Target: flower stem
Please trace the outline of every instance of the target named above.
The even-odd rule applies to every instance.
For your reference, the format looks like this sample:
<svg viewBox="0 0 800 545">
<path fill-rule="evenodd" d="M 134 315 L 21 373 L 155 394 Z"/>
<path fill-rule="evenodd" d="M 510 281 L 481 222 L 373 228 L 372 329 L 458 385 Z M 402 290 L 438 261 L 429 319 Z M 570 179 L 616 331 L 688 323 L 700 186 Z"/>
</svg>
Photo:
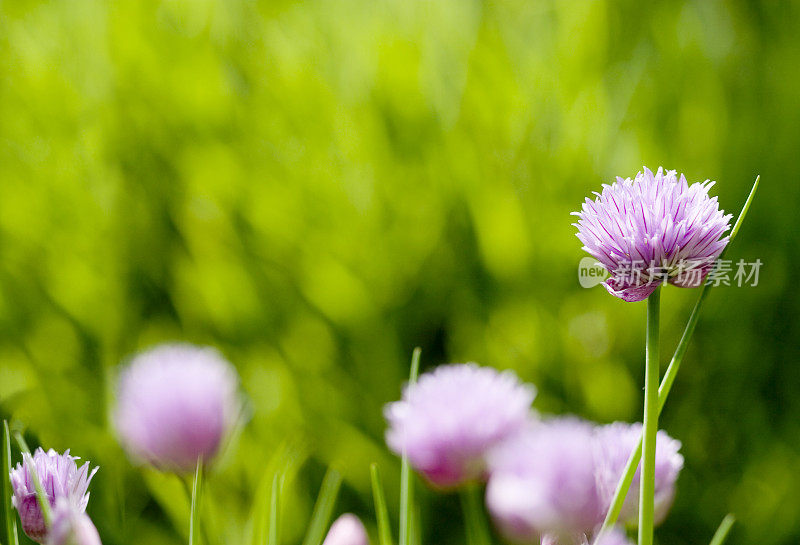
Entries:
<svg viewBox="0 0 800 545">
<path fill-rule="evenodd" d="M 198 458 L 196 468 L 191 495 L 190 525 L 189 534 L 189 545 L 195 545 L 198 528 L 200 495 L 202 487 L 202 458 Z"/>
<path fill-rule="evenodd" d="M 320 545 L 323 541 L 329 523 L 342 481 L 341 474 L 333 468 L 329 468 L 323 480 L 319 493 L 303 544 L 304 545 Z"/>
<path fill-rule="evenodd" d="M 280 505 L 280 494 L 283 482 L 283 476 L 277 471 L 273 478 L 270 497 L 269 512 L 269 523 L 267 541 L 267 545 L 278 545 L 279 541 Z"/>
<path fill-rule="evenodd" d="M 407 454 L 403 452 L 401 463 L 401 476 L 399 542 L 400 545 L 411 545 L 413 530 L 413 478 Z M 418 347 L 413 350 L 409 380 L 409 384 L 414 384 L 418 377 L 421 349 Z"/>
<path fill-rule="evenodd" d="M 645 386 L 643 428 L 643 454 L 639 508 L 639 526 L 638 541 L 639 545 L 653 545 L 655 460 L 659 410 L 658 396 L 659 374 L 659 324 L 660 286 L 649 297 L 647 301 L 647 329 L 645 375 Z"/>
<path fill-rule="evenodd" d="M 735 518 L 733 514 L 728 514 L 721 522 L 710 543 L 710 545 L 722 545 L 727 537 L 730 530 L 735 521 Z"/>
<path fill-rule="evenodd" d="M 472 484 L 463 489 L 461 493 L 462 507 L 465 527 L 466 539 L 468 545 L 490 545 L 491 541 L 482 502 L 480 487 L 476 484 Z"/>
<path fill-rule="evenodd" d="M 370 470 L 371 480 L 373 495 L 380 545 L 393 545 L 388 510 L 386 503 L 384 491 L 377 463 L 371 463 Z"/>
</svg>

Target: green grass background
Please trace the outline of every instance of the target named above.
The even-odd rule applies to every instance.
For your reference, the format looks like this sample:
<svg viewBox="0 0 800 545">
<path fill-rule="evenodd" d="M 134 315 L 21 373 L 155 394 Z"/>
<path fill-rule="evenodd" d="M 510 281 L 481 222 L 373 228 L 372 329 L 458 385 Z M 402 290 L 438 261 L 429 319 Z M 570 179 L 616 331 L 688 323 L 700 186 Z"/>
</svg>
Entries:
<svg viewBox="0 0 800 545">
<path fill-rule="evenodd" d="M 384 449 L 382 405 L 398 397 L 413 346 L 423 347 L 422 369 L 444 362 L 472 360 L 516 372 L 539 387 L 536 409 L 605 421 L 640 419 L 645 308 L 578 285 L 576 268 L 582 255 L 569 212 L 616 175 L 631 176 L 644 165 L 682 170 L 692 182 L 712 178 L 722 207 L 736 215 L 757 173 L 763 177 L 760 192 L 728 258 L 764 261 L 758 287 L 720 287 L 711 293 L 661 423 L 682 442 L 686 463 L 672 515 L 658 532 L 660 544 L 706 544 L 723 515 L 732 510 L 739 520 L 728 544 L 790 545 L 800 541 L 800 384 L 797 277 L 800 234 L 797 222 L 800 132 L 800 5 L 789 2 L 708 1 L 322 0 L 305 2 L 238 0 L 1 1 L 0 8 L 0 415 L 25 425 L 30 444 L 71 451 L 100 465 L 88 509 L 107 545 L 181 543 L 188 532 L 188 506 L 179 479 L 131 467 L 108 425 L 116 365 L 154 342 L 177 339 L 216 345 L 237 365 L 251 410 L 250 421 L 209 477 L 205 519 L 219 544 L 257 543 L 251 515 L 265 507 L 274 469 L 287 466 L 282 542 L 300 542 L 326 465 L 335 464 L 345 477 L 337 511 L 351 510 L 373 521 L 368 463 L 380 462 L 393 514 L 397 512 L 399 462 Z M 457 498 L 421 494 L 424 544 L 462 543 Z M 697 292 L 669 287 L 663 292 L 663 360 L 676 344 Z"/>
</svg>

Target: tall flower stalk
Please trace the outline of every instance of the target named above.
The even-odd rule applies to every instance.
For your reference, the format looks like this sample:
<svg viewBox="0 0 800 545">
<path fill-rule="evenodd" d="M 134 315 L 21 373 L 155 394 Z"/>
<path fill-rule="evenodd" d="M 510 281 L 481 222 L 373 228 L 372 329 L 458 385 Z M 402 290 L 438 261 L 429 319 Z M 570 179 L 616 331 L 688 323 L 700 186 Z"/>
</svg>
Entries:
<svg viewBox="0 0 800 545">
<path fill-rule="evenodd" d="M 658 406 L 659 415 L 663 409 L 687 348 L 695 329 L 703 303 L 713 285 L 706 283 L 702 288 L 680 340 L 659 387 Z M 631 453 L 624 471 L 620 479 L 610 506 L 598 536 L 601 536 L 612 528 L 617 521 L 630 486 L 642 455 L 642 447 L 643 441 L 641 437 L 638 444 Z M 761 177 L 757 176 L 749 194 L 731 231 L 728 244 L 720 255 L 720 259 L 724 256 L 730 243 L 735 239 L 754 199 Z"/>
<path fill-rule="evenodd" d="M 660 287 L 665 281 L 680 287 L 696 287 L 704 285 L 706 277 L 716 266 L 716 260 L 722 255 L 735 231 L 725 237 L 731 217 L 720 210 L 716 197 L 708 195 L 713 182 L 688 184 L 684 176 L 659 168 L 656 173 L 644 168 L 633 180 L 618 178 L 612 185 L 605 185 L 595 200 L 586 199 L 578 215 L 577 234 L 584 247 L 612 276 L 603 283 L 610 294 L 629 302 L 647 300 L 647 336 L 645 366 L 645 390 L 642 447 L 642 472 L 640 484 L 639 521 L 638 533 L 639 545 L 652 545 L 654 520 L 654 483 L 656 440 L 659 413 L 663 404 L 659 399 L 659 321 Z M 636 451 L 631 457 L 599 536 L 616 520 L 638 464 L 638 455 Z M 665 383 L 668 390 L 674 379 L 674 372 Z"/>
<path fill-rule="evenodd" d="M 653 539 L 655 483 L 655 461 L 659 411 L 658 406 L 659 360 L 659 334 L 660 286 L 647 299 L 647 326 L 643 428 L 643 454 L 642 471 L 640 487 L 639 518 L 639 545 L 652 545 Z"/>
<path fill-rule="evenodd" d="M 414 500 L 413 497 L 413 478 L 409 456 L 406 448 L 402 448 L 401 457 L 401 477 L 399 531 L 399 545 L 411 545 L 411 541 L 413 533 L 412 521 Z M 421 352 L 421 348 L 417 347 L 413 350 L 409 378 L 409 385 L 413 386 L 417 381 L 418 377 Z"/>
<path fill-rule="evenodd" d="M 190 518 L 189 539 L 189 545 L 194 545 L 198 542 L 197 535 L 198 534 L 200 501 L 202 486 L 202 471 L 203 473 L 202 457 L 198 457 L 196 467 L 191 494 Z"/>
</svg>

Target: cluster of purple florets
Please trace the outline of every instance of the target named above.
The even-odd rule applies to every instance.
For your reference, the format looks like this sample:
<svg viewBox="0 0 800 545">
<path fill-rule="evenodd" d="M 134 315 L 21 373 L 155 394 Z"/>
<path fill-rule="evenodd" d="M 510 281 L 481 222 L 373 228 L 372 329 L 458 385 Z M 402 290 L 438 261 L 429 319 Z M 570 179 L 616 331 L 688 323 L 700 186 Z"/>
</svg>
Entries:
<svg viewBox="0 0 800 545">
<path fill-rule="evenodd" d="M 100 541 L 95 528 L 85 511 L 89 499 L 88 486 L 98 468 L 90 469 L 89 461 L 78 467 L 77 462 L 79 458 L 71 456 L 68 449 L 64 454 L 59 454 L 52 449 L 46 452 L 40 448 L 31 456 L 25 455 L 24 463 L 18 464 L 10 473 L 10 480 L 13 490 L 12 504 L 18 512 L 23 530 L 34 541 L 51 545 L 66 545 L 74 541 L 82 545 L 99 545 Z M 49 527 L 39 506 L 34 483 L 34 471 L 39 480 L 40 484 L 53 513 L 53 519 Z"/>
<path fill-rule="evenodd" d="M 486 482 L 486 505 L 498 530 L 511 540 L 520 543 L 548 543 L 552 545 L 578 545 L 594 535 L 602 523 L 628 459 L 641 434 L 641 424 L 615 423 L 603 426 L 572 417 L 543 417 L 530 408 L 536 391 L 533 386 L 521 383 L 514 374 L 472 364 L 444 365 L 422 376 L 417 383 L 407 385 L 400 400 L 387 405 L 385 412 L 388 423 L 387 444 L 399 455 L 406 455 L 414 468 L 437 489 L 453 489 L 477 482 Z M 676 480 L 683 464 L 679 443 L 662 431 L 659 436 L 656 458 L 656 496 L 657 512 L 662 520 L 673 501 Z M 635 524 L 639 501 L 633 491 L 626 497 L 620 522 Z"/>
<path fill-rule="evenodd" d="M 645 167 L 634 179 L 620 177 L 611 185 L 604 184 L 602 192 L 593 200 L 586 198 L 581 211 L 572 213 L 577 216 L 578 239 L 584 244 L 583 249 L 599 261 L 611 276 L 604 284 L 609 293 L 626 301 L 632 302 L 644 300 L 665 281 L 680 287 L 697 287 L 706 278 L 728 242 L 728 237 L 724 235 L 730 227 L 731 216 L 720 209 L 716 197 L 711 197 L 708 192 L 715 182 L 709 181 L 689 185 L 683 175 L 678 176 L 675 170 L 665 171 L 660 167 L 655 174 Z"/>
</svg>

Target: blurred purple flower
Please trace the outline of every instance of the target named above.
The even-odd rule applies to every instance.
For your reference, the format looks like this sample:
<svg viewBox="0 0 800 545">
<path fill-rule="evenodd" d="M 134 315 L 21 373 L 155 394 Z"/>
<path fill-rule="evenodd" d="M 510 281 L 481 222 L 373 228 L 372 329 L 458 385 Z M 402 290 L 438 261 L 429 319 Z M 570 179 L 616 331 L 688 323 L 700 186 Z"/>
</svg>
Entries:
<svg viewBox="0 0 800 545">
<path fill-rule="evenodd" d="M 469 481 L 483 478 L 485 471 L 485 457 L 489 449 L 521 429 L 526 423 L 535 393 L 534 386 L 521 384 L 515 374 L 509 371 L 504 372 L 470 363 L 445 365 L 421 376 L 416 384 L 406 386 L 401 400 L 387 405 L 384 413 L 390 426 L 385 438 L 390 448 L 400 456 L 405 450 L 412 466 L 435 486 L 443 488 L 457 487 Z"/>
<path fill-rule="evenodd" d="M 99 535 L 91 520 L 84 512 L 68 501 L 60 499 L 56 504 L 51 528 L 47 540 L 47 545 L 102 545 Z"/>
<path fill-rule="evenodd" d="M 83 513 L 89 500 L 88 485 L 98 468 L 89 471 L 89 462 L 84 463 L 79 469 L 76 462 L 79 458 L 71 456 L 68 449 L 62 456 L 52 449 L 46 453 L 39 447 L 32 457 L 25 455 L 22 463 L 10 471 L 10 480 L 14 495 L 11 502 L 19 513 L 23 530 L 30 538 L 39 543 L 43 543 L 48 533 L 40 507 L 37 500 L 30 470 L 31 462 L 35 468 L 41 484 L 51 506 L 55 506 L 59 500 L 67 501 L 76 511 Z"/>
<path fill-rule="evenodd" d="M 609 507 L 618 483 L 624 471 L 631 452 L 635 449 L 642 432 L 642 424 L 618 422 L 597 428 L 597 485 L 605 510 Z M 655 520 L 658 524 L 666 517 L 674 498 L 676 481 L 685 461 L 680 453 L 681 443 L 668 435 L 662 429 L 657 435 L 655 467 Z M 638 518 L 639 488 L 641 464 L 636 472 L 620 514 L 620 522 L 635 524 Z"/>
<path fill-rule="evenodd" d="M 603 283 L 610 294 L 630 302 L 644 300 L 667 278 L 671 284 L 682 287 L 696 287 L 701 283 L 728 242 L 728 237 L 721 236 L 728 230 L 731 217 L 720 210 L 716 197 L 709 197 L 708 192 L 714 182 L 693 183 L 690 187 L 682 173 L 678 179 L 674 170 L 665 172 L 660 167 L 655 175 L 646 167 L 632 180 L 619 178 L 611 185 L 604 184 L 602 191 L 593 202 L 587 197 L 580 212 L 573 212 L 579 219 L 575 225 L 578 229 L 577 236 L 584 245 L 583 249 L 597 259 L 612 275 Z"/>
<path fill-rule="evenodd" d="M 160 469 L 181 473 L 190 472 L 195 468 L 198 458 L 208 461 L 217 453 L 223 439 L 238 417 L 241 407 L 238 395 L 238 377 L 234 368 L 216 349 L 185 344 L 165 344 L 136 355 L 120 375 L 114 421 L 121 442 L 133 459 L 147 462 Z"/>
<path fill-rule="evenodd" d="M 497 448 L 489 458 L 490 477 L 488 482 L 486 501 L 488 509 L 497 527 L 510 539 L 526 543 L 538 542 L 539 535 L 552 534 L 546 538 L 558 543 L 572 543 L 582 534 L 591 532 L 602 520 L 604 515 L 596 487 L 595 474 L 595 448 L 594 427 L 587 422 L 572 418 L 561 418 L 535 424 Z"/>
<path fill-rule="evenodd" d="M 340 516 L 332 525 L 322 545 L 369 545 L 369 540 L 363 524 L 358 517 L 349 513 Z"/>
</svg>

